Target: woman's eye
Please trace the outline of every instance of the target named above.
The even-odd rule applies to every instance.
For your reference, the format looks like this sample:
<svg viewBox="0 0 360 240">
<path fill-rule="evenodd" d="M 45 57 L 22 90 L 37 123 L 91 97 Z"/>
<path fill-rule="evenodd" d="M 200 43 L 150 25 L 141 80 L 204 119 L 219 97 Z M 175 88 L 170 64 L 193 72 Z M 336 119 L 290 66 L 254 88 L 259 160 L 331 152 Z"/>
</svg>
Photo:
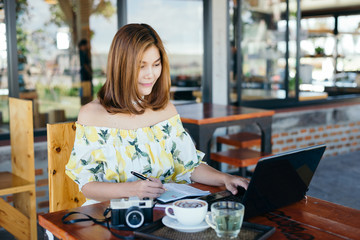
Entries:
<svg viewBox="0 0 360 240">
<path fill-rule="evenodd" d="M 155 66 L 160 66 L 162 64 L 160 63 L 156 63 Z"/>
<path fill-rule="evenodd" d="M 140 68 L 144 68 L 146 66 L 140 66 Z"/>
</svg>

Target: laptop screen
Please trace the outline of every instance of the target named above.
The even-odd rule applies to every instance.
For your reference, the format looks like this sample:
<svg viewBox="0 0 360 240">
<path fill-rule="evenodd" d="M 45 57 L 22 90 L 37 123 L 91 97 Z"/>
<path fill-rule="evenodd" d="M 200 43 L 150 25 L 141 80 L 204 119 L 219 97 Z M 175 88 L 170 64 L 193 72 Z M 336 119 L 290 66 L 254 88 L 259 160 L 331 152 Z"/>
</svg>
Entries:
<svg viewBox="0 0 360 240">
<path fill-rule="evenodd" d="M 264 158 L 259 161 L 256 167 L 248 188 L 242 200 L 242 201 L 245 206 L 245 218 L 247 218 L 265 213 L 301 200 L 305 195 L 311 180 L 326 148 L 323 144 L 318 146 L 308 147 Z"/>
</svg>

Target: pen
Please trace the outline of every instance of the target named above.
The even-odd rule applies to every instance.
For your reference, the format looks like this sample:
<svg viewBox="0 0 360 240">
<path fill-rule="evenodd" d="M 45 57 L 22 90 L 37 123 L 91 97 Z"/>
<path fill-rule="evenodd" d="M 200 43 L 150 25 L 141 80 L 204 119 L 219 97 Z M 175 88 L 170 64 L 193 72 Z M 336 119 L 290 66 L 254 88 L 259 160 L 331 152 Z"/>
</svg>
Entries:
<svg viewBox="0 0 360 240">
<path fill-rule="evenodd" d="M 134 171 L 131 171 L 131 174 L 143 180 L 147 180 L 150 181 L 152 180 L 148 178 L 144 175 Z M 164 188 L 165 191 L 168 191 L 166 190 L 168 189 Z"/>
<path fill-rule="evenodd" d="M 131 174 L 143 180 L 147 180 L 152 181 L 144 175 L 136 172 L 135 171 L 131 171 Z"/>
</svg>

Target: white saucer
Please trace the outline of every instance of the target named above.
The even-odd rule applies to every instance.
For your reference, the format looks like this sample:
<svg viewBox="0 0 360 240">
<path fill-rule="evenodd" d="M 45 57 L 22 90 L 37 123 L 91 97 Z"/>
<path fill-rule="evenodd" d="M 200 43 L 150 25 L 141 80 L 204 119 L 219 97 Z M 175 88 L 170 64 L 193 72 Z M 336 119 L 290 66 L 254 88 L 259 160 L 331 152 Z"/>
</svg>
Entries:
<svg viewBox="0 0 360 240">
<path fill-rule="evenodd" d="M 209 226 L 205 221 L 205 220 L 201 223 L 197 225 L 192 226 L 184 225 L 180 223 L 175 219 L 171 218 L 167 216 L 164 216 L 162 219 L 163 224 L 168 227 L 176 230 L 182 232 L 186 232 L 190 233 L 193 232 L 199 232 L 209 228 Z"/>
</svg>

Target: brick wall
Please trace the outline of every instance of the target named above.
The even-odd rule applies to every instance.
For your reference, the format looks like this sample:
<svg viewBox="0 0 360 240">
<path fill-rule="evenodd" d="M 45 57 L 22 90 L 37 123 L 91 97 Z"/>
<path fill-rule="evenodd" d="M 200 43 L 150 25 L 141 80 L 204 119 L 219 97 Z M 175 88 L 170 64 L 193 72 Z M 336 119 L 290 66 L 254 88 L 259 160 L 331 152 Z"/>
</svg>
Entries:
<svg viewBox="0 0 360 240">
<path fill-rule="evenodd" d="M 353 151 L 360 150 L 360 105 L 350 105 L 348 106 L 344 106 L 332 108 L 325 108 L 313 110 L 307 110 L 276 113 L 273 118 L 272 131 L 273 153 L 277 153 L 313 145 L 324 144 L 328 147 L 327 148 L 323 156 L 336 155 Z"/>
<path fill-rule="evenodd" d="M 324 156 L 337 155 L 360 150 L 360 104 L 338 106 L 324 105 L 319 109 L 304 109 L 306 110 L 293 109 L 289 111 L 284 110 L 276 112 L 273 117 L 272 130 L 272 150 L 274 154 L 314 145 L 323 144 L 327 146 Z M 218 135 L 230 134 L 242 131 L 254 132 L 260 134 L 260 130 L 255 123 L 247 126 L 237 126 L 229 127 L 228 131 L 223 131 L 220 133 L 215 132 L 212 142 L 212 151 L 216 151 L 215 142 Z M 237 168 L 221 163 L 221 170 L 227 172 L 237 171 Z M 260 147 L 254 147 L 253 150 L 260 150 Z M 225 144 L 223 149 L 226 150 Z"/>
</svg>

